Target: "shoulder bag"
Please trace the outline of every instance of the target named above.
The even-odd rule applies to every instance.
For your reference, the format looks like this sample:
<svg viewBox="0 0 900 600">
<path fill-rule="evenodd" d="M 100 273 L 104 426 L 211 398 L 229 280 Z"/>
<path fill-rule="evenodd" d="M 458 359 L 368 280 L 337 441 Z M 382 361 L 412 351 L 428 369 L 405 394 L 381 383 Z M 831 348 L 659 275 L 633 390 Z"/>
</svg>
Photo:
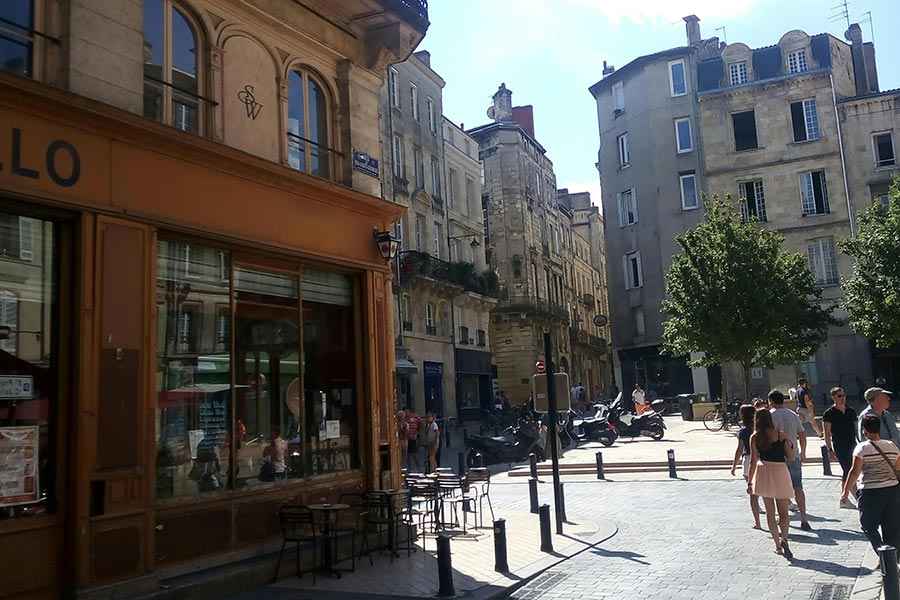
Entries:
<svg viewBox="0 0 900 600">
<path fill-rule="evenodd" d="M 900 474 L 897 472 L 895 463 L 891 463 L 890 459 L 887 456 L 879 447 L 875 442 L 869 441 L 881 456 L 888 464 L 892 473 L 893 473 L 896 479 L 900 482 Z"/>
</svg>

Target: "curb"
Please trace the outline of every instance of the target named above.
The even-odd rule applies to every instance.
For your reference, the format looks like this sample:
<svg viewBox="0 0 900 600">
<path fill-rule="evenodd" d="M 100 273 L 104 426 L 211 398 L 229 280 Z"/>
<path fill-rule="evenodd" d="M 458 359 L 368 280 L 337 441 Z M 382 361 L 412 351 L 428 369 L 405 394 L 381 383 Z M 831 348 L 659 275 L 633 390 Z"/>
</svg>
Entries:
<svg viewBox="0 0 900 600">
<path fill-rule="evenodd" d="M 868 568 L 871 572 L 859 575 L 854 583 L 850 596 L 851 600 L 878 600 L 882 598 L 882 593 L 883 587 L 878 556 L 867 554 L 867 557 L 860 566 L 861 569 Z"/>
</svg>

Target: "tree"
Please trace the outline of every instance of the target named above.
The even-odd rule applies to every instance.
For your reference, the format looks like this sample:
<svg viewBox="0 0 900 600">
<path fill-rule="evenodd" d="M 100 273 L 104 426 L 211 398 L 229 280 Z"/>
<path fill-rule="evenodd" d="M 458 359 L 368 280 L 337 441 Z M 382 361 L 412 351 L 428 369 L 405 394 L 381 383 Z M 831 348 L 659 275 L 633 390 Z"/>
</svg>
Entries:
<svg viewBox="0 0 900 600">
<path fill-rule="evenodd" d="M 896 178 L 889 192 L 890 201 L 886 207 L 877 202 L 859 213 L 857 237 L 839 242 L 841 251 L 856 259 L 852 276 L 844 282 L 844 305 L 848 313 L 850 323 L 857 332 L 873 341 L 879 348 L 887 348 L 900 343 L 900 178 Z"/>
<path fill-rule="evenodd" d="M 781 234 L 761 227 L 757 222 L 743 220 L 729 195 L 724 200 L 715 195 L 712 199 L 704 199 L 706 220 L 675 238 L 683 252 L 674 256 L 666 277 L 667 298 L 660 306 L 666 317 L 663 334 L 665 349 L 676 356 L 702 351 L 704 357 L 695 363 L 702 366 L 735 362 L 742 367 L 745 399 L 750 398 L 750 372 L 754 365 L 772 367 L 777 364 L 793 363 L 811 355 L 826 338 L 828 326 L 838 324 L 831 313 L 833 308 L 822 307 L 821 293 L 803 255 L 783 251 Z"/>
</svg>

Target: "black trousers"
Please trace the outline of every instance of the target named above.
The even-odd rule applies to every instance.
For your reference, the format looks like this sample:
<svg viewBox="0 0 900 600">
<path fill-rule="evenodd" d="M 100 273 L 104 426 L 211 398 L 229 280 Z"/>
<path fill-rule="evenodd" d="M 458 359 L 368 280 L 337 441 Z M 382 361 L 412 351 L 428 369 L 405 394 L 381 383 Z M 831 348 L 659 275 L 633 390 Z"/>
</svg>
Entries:
<svg viewBox="0 0 900 600">
<path fill-rule="evenodd" d="M 868 538 L 874 549 L 886 544 L 896 547 L 900 539 L 900 488 L 900 483 L 887 488 L 861 489 L 859 497 L 860 522 L 863 531 Z"/>
<path fill-rule="evenodd" d="M 852 467 L 852 458 L 853 447 L 843 447 L 836 444 L 834 446 L 834 452 L 842 469 L 842 482 L 846 481 L 846 479 Z"/>
</svg>

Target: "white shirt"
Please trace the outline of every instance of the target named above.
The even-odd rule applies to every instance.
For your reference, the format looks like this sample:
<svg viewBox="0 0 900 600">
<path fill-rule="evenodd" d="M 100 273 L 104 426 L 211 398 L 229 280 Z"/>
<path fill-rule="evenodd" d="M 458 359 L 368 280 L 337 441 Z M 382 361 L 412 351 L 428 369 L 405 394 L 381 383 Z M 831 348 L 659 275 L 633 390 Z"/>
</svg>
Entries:
<svg viewBox="0 0 900 600">
<path fill-rule="evenodd" d="M 634 390 L 632 396 L 632 400 L 637 404 L 645 404 L 645 395 L 643 391 L 638 390 Z"/>
<path fill-rule="evenodd" d="M 894 469 L 900 452 L 893 442 L 886 440 L 880 440 L 876 442 L 866 440 L 859 443 L 854 450 L 853 456 L 862 458 L 863 463 L 861 475 L 858 485 L 859 489 L 871 489 L 892 487 L 898 484 L 898 480 L 894 473 Z M 874 446 L 876 443 L 888 460 L 886 461 Z"/>
</svg>

